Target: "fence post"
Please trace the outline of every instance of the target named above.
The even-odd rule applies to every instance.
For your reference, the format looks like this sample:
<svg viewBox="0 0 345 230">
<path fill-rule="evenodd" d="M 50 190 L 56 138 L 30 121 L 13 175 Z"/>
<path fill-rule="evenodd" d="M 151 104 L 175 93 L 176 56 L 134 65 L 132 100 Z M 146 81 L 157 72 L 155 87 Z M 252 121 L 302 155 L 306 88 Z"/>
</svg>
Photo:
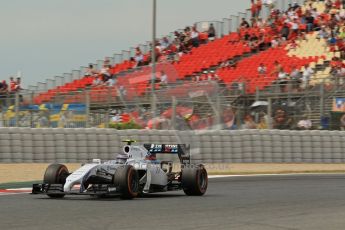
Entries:
<svg viewBox="0 0 345 230">
<path fill-rule="evenodd" d="M 216 130 L 220 130 L 222 129 L 221 120 L 221 112 L 220 114 L 221 108 L 221 103 L 219 94 L 216 97 L 216 103 L 215 124 L 216 124 L 215 128 Z M 219 92 L 219 87 L 217 84 L 218 88 L 217 91 Z"/>
<path fill-rule="evenodd" d="M 260 97 L 260 91 L 258 86 L 256 86 L 256 92 L 255 97 L 255 101 L 259 101 Z"/>
<path fill-rule="evenodd" d="M 237 129 L 241 129 L 242 127 L 242 123 L 243 109 L 244 109 L 243 106 L 238 106 L 236 109 L 236 115 L 235 113 L 236 119 L 236 123 Z"/>
<path fill-rule="evenodd" d="M 272 124 L 272 100 L 269 96 L 268 100 L 267 113 L 268 118 L 267 121 L 268 129 L 272 129 L 273 125 Z"/>
<path fill-rule="evenodd" d="M 229 25 L 229 34 L 231 34 L 232 32 L 236 32 L 234 31 L 233 30 L 233 24 L 232 26 L 233 22 L 233 21 L 231 17 L 230 16 L 229 22 L 230 20 Z"/>
<path fill-rule="evenodd" d="M 224 30 L 225 23 L 222 21 L 220 21 L 221 35 L 220 36 L 221 38 L 224 37 L 224 36 L 225 32 L 224 34 L 225 28 Z"/>
<path fill-rule="evenodd" d="M 111 105 L 111 87 L 108 87 L 107 92 L 108 90 L 107 104 L 108 104 L 106 112 L 106 116 L 105 123 L 106 121 L 105 125 L 105 128 L 109 128 L 110 119 Z"/>
<path fill-rule="evenodd" d="M 231 32 L 231 19 L 225 18 L 221 19 L 223 20 L 223 31 L 224 35 L 229 35 Z"/>
<path fill-rule="evenodd" d="M 8 125 L 4 118 L 4 115 L 6 111 L 5 112 L 5 108 L 2 104 L 0 115 L 0 127 L 7 127 Z"/>
<path fill-rule="evenodd" d="M 320 86 L 320 117 L 321 119 L 324 115 L 324 99 L 325 95 L 324 86 L 324 81 L 323 81 Z"/>
<path fill-rule="evenodd" d="M 175 130 L 176 128 L 175 129 L 176 121 L 176 112 L 177 100 L 175 96 L 173 96 L 172 99 L 172 108 L 171 123 L 171 129 Z"/>
<path fill-rule="evenodd" d="M 106 110 L 105 119 L 105 128 L 109 128 L 110 114 L 109 116 L 110 110 L 108 109 Z"/>
<path fill-rule="evenodd" d="M 90 119 L 90 93 L 89 89 L 86 89 L 85 92 L 85 107 L 86 105 L 85 109 L 86 111 L 85 110 L 86 114 L 85 112 L 86 125 L 85 123 L 86 128 L 90 128 L 89 117 Z"/>
<path fill-rule="evenodd" d="M 239 16 L 233 15 L 231 15 L 231 19 L 235 19 L 234 18 L 236 19 L 235 27 L 234 30 L 235 28 L 234 32 L 236 32 L 238 29 L 240 23 L 239 18 Z"/>
<path fill-rule="evenodd" d="M 292 84 L 291 80 L 288 80 L 287 84 L 288 96 L 288 105 L 292 104 L 291 103 L 291 95 L 292 91 L 291 93 L 292 89 L 292 85 L 290 84 Z"/>
<path fill-rule="evenodd" d="M 151 107 L 152 109 L 151 113 L 153 121 L 153 125 L 152 129 L 156 129 L 157 127 L 155 119 L 157 115 L 157 100 L 156 95 L 157 94 L 153 93 L 151 95 Z"/>
<path fill-rule="evenodd" d="M 15 96 L 15 127 L 19 127 L 18 118 L 19 120 L 19 93 L 20 92 L 16 91 Z"/>
<path fill-rule="evenodd" d="M 34 100 L 35 96 L 35 91 L 31 90 L 30 97 L 31 97 L 30 102 L 30 104 L 35 104 Z"/>
</svg>

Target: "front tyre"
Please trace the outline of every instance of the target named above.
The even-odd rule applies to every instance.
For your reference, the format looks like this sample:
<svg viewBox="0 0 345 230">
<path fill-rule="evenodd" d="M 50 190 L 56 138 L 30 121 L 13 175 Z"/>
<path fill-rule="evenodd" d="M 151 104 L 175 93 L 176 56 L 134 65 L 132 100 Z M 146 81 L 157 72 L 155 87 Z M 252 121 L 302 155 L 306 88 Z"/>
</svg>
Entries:
<svg viewBox="0 0 345 230">
<path fill-rule="evenodd" d="M 139 177 L 138 173 L 133 166 L 129 165 L 125 165 L 116 169 L 113 180 L 114 185 L 119 189 L 120 197 L 122 199 L 132 199 L 138 196 L 139 186 Z"/>
<path fill-rule="evenodd" d="M 187 165 L 182 169 L 181 182 L 182 188 L 186 195 L 191 196 L 201 196 L 205 194 L 208 186 L 208 175 L 206 170 L 203 165 L 195 166 L 191 165 Z"/>
<path fill-rule="evenodd" d="M 66 166 L 61 164 L 52 164 L 48 166 L 45 172 L 43 182 L 45 184 L 60 184 L 64 185 L 66 181 L 66 179 L 69 174 L 68 170 Z M 66 195 L 64 194 L 48 194 L 46 195 L 52 198 L 62 198 Z"/>
</svg>

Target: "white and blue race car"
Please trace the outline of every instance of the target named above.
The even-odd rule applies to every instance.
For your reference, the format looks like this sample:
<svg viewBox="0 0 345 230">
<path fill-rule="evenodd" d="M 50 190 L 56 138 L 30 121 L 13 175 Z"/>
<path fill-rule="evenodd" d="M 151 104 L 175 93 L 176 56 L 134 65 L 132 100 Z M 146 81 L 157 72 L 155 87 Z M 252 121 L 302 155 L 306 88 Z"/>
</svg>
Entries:
<svg viewBox="0 0 345 230">
<path fill-rule="evenodd" d="M 66 195 L 85 195 L 100 196 L 119 195 L 123 199 L 131 199 L 143 194 L 179 190 L 183 190 L 187 196 L 200 196 L 205 194 L 208 186 L 208 177 L 206 169 L 203 165 L 192 165 L 189 150 L 189 146 L 184 144 L 153 144 L 133 145 L 133 140 L 127 140 L 122 152 L 118 155 L 116 159 L 102 163 L 100 159 L 94 159 L 92 163 L 86 164 L 72 173 L 70 173 L 65 165 L 61 164 L 53 164 L 49 165 L 45 172 L 42 184 L 33 184 L 32 194 L 46 194 L 51 198 L 62 198 Z M 174 154 L 178 156 L 182 168 L 177 172 L 172 171 L 173 165 L 173 161 L 159 161 L 155 158 L 157 154 Z"/>
</svg>

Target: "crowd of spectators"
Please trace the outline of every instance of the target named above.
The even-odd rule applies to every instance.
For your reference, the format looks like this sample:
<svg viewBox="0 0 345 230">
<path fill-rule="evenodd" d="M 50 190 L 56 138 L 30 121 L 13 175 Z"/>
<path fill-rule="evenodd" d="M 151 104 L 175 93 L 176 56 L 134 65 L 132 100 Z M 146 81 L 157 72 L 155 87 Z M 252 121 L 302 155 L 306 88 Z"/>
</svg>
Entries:
<svg viewBox="0 0 345 230">
<path fill-rule="evenodd" d="M 244 17 L 239 25 L 237 38 L 230 41 L 234 43 L 241 42 L 249 46 L 253 53 L 261 51 L 266 49 L 289 45 L 290 49 L 297 49 L 298 45 L 297 40 L 306 39 L 306 34 L 312 31 L 318 31 L 318 39 L 324 39 L 334 52 L 341 52 L 341 57 L 345 58 L 345 45 L 344 41 L 345 37 L 345 15 L 344 11 L 340 11 L 344 4 L 343 0 L 325 0 L 326 12 L 320 12 L 314 7 L 313 0 L 305 6 L 305 10 L 296 2 L 289 4 L 288 10 L 282 11 L 275 8 L 276 0 L 251 0 L 251 8 L 250 6 L 251 18 L 248 22 Z M 171 37 L 165 37 L 156 40 L 154 47 L 150 44 L 152 50 L 148 52 L 143 52 L 140 47 L 136 47 L 133 55 L 129 61 L 131 68 L 139 67 L 149 65 L 152 61 L 151 52 L 154 50 L 157 62 L 163 62 L 167 61 L 174 62 L 178 62 L 184 54 L 186 54 L 203 44 L 213 41 L 216 37 L 217 32 L 214 25 L 211 22 L 208 27 L 202 31 L 198 29 L 198 25 L 189 26 L 179 31 L 175 31 Z M 285 91 L 284 83 L 291 80 L 295 82 L 293 87 L 297 90 L 302 90 L 308 87 L 313 70 L 308 66 L 306 70 L 301 72 L 293 66 L 285 68 L 278 63 L 273 72 L 268 72 L 267 68 L 262 62 L 258 67 L 258 74 L 264 78 L 266 76 L 274 76 L 278 79 L 277 83 L 281 85 L 281 90 Z M 93 77 L 92 85 L 96 87 L 101 86 L 112 86 L 116 84 L 117 80 L 117 73 L 114 67 L 110 64 L 109 60 L 105 60 L 102 68 L 97 70 L 90 64 L 85 75 Z M 193 81 L 212 80 L 219 80 L 214 66 L 213 69 L 194 74 L 191 78 Z M 237 64 L 234 59 L 219 63 L 219 67 L 225 67 L 236 68 Z M 335 66 L 332 72 L 335 75 L 344 75 L 345 69 L 341 66 Z M 264 5 L 271 11 L 267 18 L 263 18 L 263 13 Z M 162 85 L 166 85 L 168 81 L 169 76 L 167 76 Z M 287 72 L 286 69 L 293 70 Z"/>
<path fill-rule="evenodd" d="M 238 30 L 238 38 L 230 41 L 234 43 L 238 42 L 242 42 L 249 46 L 253 53 L 261 51 L 269 48 L 274 48 L 288 45 L 289 49 L 297 49 L 298 45 L 297 40 L 306 39 L 306 34 L 313 31 L 318 31 L 318 39 L 324 39 L 333 52 L 341 52 L 341 57 L 345 58 L 345 45 L 344 41 L 345 37 L 345 13 L 339 10 L 343 7 L 343 1 L 339 0 L 325 0 L 326 7 L 325 12 L 319 12 L 311 2 L 305 6 L 305 11 L 297 2 L 291 3 L 286 11 L 281 11 L 275 8 L 275 1 L 271 0 L 251 0 L 251 18 L 249 22 L 243 17 Z M 189 53 L 193 49 L 214 40 L 216 36 L 216 30 L 212 22 L 206 31 L 198 31 L 197 26 L 187 27 L 180 31 L 175 31 L 173 37 L 164 37 L 155 41 L 154 48 L 156 61 L 161 62 L 169 61 L 172 62 L 178 62 L 183 55 Z M 262 62 L 258 67 L 258 74 L 263 77 L 268 76 L 275 76 L 282 91 L 286 91 L 286 83 L 292 81 L 294 90 L 302 90 L 308 88 L 311 76 L 315 72 L 307 65 L 303 71 L 296 69 L 293 65 L 286 69 L 292 70 L 287 72 L 285 68 L 279 64 L 276 64 L 273 72 L 267 72 L 267 67 Z M 98 71 L 90 64 L 86 76 L 94 76 L 93 86 L 113 86 L 116 82 L 116 74 L 114 70 L 106 59 L 103 67 Z M 132 68 L 149 65 L 151 62 L 151 51 L 144 53 L 140 47 L 136 47 L 134 56 L 130 58 Z M 212 80 L 218 80 L 215 70 L 206 70 L 203 72 L 194 74 L 191 78 L 193 81 Z M 345 70 L 343 65 L 334 66 L 332 70 L 333 75 L 344 75 Z M 236 68 L 236 60 L 228 60 L 223 63 L 220 63 L 219 67 L 225 67 Z M 262 18 L 262 11 L 265 4 L 270 10 L 270 16 L 266 19 Z"/>
<path fill-rule="evenodd" d="M 173 37 L 164 37 L 161 39 L 157 39 L 154 47 L 156 59 L 157 62 L 178 62 L 183 55 L 189 53 L 194 48 L 196 48 L 203 44 L 213 41 L 216 37 L 216 30 L 213 23 L 210 23 L 207 30 L 199 32 L 196 25 L 188 27 L 181 31 L 175 31 Z M 96 87 L 101 86 L 113 86 L 116 82 L 117 74 L 114 68 L 110 65 L 109 60 L 105 59 L 103 66 L 99 71 L 90 63 L 86 71 L 85 76 L 94 78 L 92 86 Z M 135 68 L 150 65 L 152 61 L 151 58 L 152 51 L 145 53 L 142 51 L 140 47 L 136 47 L 134 55 L 129 60 L 131 68 Z M 160 73 L 161 85 L 166 86 L 168 82 L 168 77 L 164 71 Z M 214 71 L 209 71 L 202 76 L 202 80 L 207 73 L 206 79 L 209 79 L 214 76 Z M 195 76 L 193 80 L 199 80 Z"/>
<path fill-rule="evenodd" d="M 86 77 L 90 77 L 90 76 L 94 78 L 92 85 L 96 87 L 97 86 L 103 86 L 101 85 L 108 86 L 114 86 L 114 85 L 116 82 L 116 75 L 113 68 L 112 67 L 109 63 L 109 60 L 106 59 L 101 69 L 100 70 L 96 70 L 92 64 L 89 64 L 85 74 Z"/>
<path fill-rule="evenodd" d="M 157 39 L 154 45 L 155 54 L 157 62 L 171 61 L 175 62 L 179 61 L 181 56 L 185 54 L 190 52 L 194 48 L 198 48 L 201 44 L 205 44 L 209 42 L 214 40 L 216 36 L 216 30 L 213 23 L 210 23 L 208 29 L 204 31 L 199 31 L 196 25 L 188 26 L 181 31 L 175 31 L 173 37 L 164 37 L 160 39 Z M 133 68 L 148 65 L 152 62 L 151 57 L 152 59 L 152 48 L 148 53 L 143 53 L 140 47 L 136 47 L 134 56 L 130 58 L 130 62 L 133 64 Z M 149 45 L 152 47 L 152 44 Z"/>
<path fill-rule="evenodd" d="M 10 77 L 9 82 L 8 84 L 6 80 L 1 81 L 0 84 L 0 106 L 4 106 L 8 104 L 8 99 L 14 100 L 14 94 L 22 89 L 21 86 L 21 78 L 19 77 L 15 79 L 14 77 Z"/>
<path fill-rule="evenodd" d="M 274 48 L 286 46 L 291 50 L 299 48 L 297 41 L 307 39 L 305 35 L 316 30 L 318 40 L 324 40 L 326 45 L 325 49 L 329 47 L 331 52 L 340 52 L 340 58 L 335 57 L 331 63 L 332 75 L 337 79 L 341 79 L 345 77 L 345 66 L 342 61 L 345 57 L 345 11 L 341 10 L 345 3 L 345 1 L 337 0 L 325 0 L 325 12 L 320 12 L 314 6 L 315 1 L 311 1 L 306 5 L 304 10 L 297 2 L 291 3 L 286 11 L 281 11 L 274 8 L 274 2 L 263 2 L 259 0 L 251 0 L 251 19 L 249 23 L 244 17 L 240 23 L 238 40 L 232 42 L 245 42 L 250 48 L 253 53 L 269 48 Z M 293 89 L 298 90 L 303 90 L 309 87 L 310 79 L 315 71 L 307 64 L 302 70 L 298 70 L 295 66 L 289 66 L 290 71 L 288 73 L 284 67 L 277 61 L 271 74 L 267 72 L 267 67 L 262 63 L 259 64 L 257 72 L 259 76 L 275 76 L 282 92 L 286 91 L 287 82 L 292 82 Z M 271 9 L 270 16 L 265 20 L 261 17 L 262 5 L 267 3 Z M 230 67 L 237 68 L 235 64 Z"/>
</svg>

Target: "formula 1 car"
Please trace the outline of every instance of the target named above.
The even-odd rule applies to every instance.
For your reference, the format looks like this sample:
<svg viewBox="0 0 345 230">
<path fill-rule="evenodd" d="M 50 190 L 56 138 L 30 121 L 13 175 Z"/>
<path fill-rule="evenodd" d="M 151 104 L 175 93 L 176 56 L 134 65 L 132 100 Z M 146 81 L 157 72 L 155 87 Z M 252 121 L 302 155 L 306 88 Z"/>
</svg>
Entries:
<svg viewBox="0 0 345 230">
<path fill-rule="evenodd" d="M 92 163 L 86 164 L 71 174 L 65 165 L 59 164 L 53 164 L 49 165 L 44 174 L 43 184 L 33 184 L 32 194 L 45 194 L 52 198 L 62 198 L 66 195 L 88 195 L 102 197 L 111 195 L 119 195 L 123 199 L 131 199 L 144 194 L 179 190 L 183 190 L 186 195 L 193 196 L 201 196 L 205 194 L 208 186 L 208 177 L 206 169 L 203 165 L 195 165 L 191 164 L 190 147 L 184 144 L 153 144 L 133 145 L 133 140 L 126 140 L 126 144 L 123 148 L 123 150 L 115 159 L 102 163 L 100 159 L 93 159 Z M 178 172 L 172 172 L 173 161 L 157 161 L 156 154 L 175 154 L 178 156 L 181 166 Z"/>
</svg>

